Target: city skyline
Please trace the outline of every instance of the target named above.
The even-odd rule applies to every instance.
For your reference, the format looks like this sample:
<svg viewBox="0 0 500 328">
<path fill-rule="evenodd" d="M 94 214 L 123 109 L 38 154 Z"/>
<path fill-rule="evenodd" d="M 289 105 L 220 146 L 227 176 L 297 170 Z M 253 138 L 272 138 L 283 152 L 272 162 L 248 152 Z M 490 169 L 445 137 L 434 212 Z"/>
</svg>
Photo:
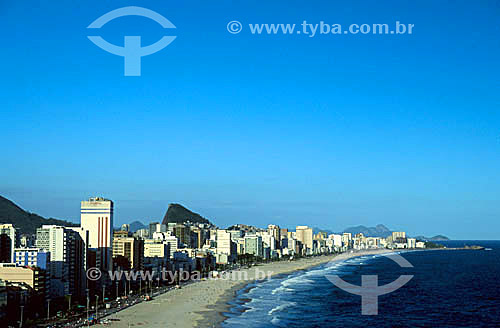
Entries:
<svg viewBox="0 0 500 328">
<path fill-rule="evenodd" d="M 71 223 L 82 226 L 84 230 L 94 231 L 92 240 L 88 242 L 98 244 L 98 236 L 102 237 L 102 243 L 105 244 L 104 237 L 108 233 L 108 245 L 112 237 L 113 230 L 118 231 L 125 225 L 138 222 L 147 228 L 153 225 L 160 226 L 163 220 L 154 218 L 148 219 L 135 219 L 124 222 L 120 222 L 113 224 L 114 211 L 114 201 L 105 197 L 95 195 L 87 198 L 89 200 L 80 201 L 81 205 L 80 217 L 74 221 L 63 219 Z M 324 226 L 309 226 L 317 232 L 322 231 L 328 231 L 328 233 L 342 233 L 347 231 L 347 229 L 356 228 L 363 226 L 368 229 L 372 229 L 376 226 L 382 225 L 391 232 L 402 230 L 400 226 L 391 227 L 387 227 L 382 221 L 372 226 L 360 223 L 341 227 L 340 226 L 332 228 Z M 220 225 L 215 221 L 210 218 L 206 217 L 213 225 L 221 229 L 226 229 L 232 226 L 241 225 L 241 224 L 255 227 L 261 229 L 266 229 L 278 222 L 270 221 L 262 225 L 257 225 L 250 222 L 245 222 L 235 221 L 223 226 Z M 443 232 L 426 234 L 421 232 L 414 232 L 410 231 L 408 235 L 430 238 L 434 236 L 441 236 L 450 237 L 447 233 Z M 303 226 L 304 222 L 301 222 L 297 225 L 278 224 L 278 226 L 293 231 L 297 228 L 303 227 L 308 228 L 308 226 Z M 472 238 L 464 239 L 453 238 L 451 235 L 452 240 L 481 240 Z M 105 224 L 105 220 L 106 216 L 111 216 L 110 222 Z M 203 217 L 203 213 L 198 213 L 192 212 Z M 32 213 L 39 214 L 29 210 L 27 211 Z M 14 202 L 15 206 L 19 205 Z M 96 209 L 91 209 L 96 206 Z M 187 208 L 188 211 L 192 210 Z M 26 210 L 21 207 L 22 210 Z"/>
</svg>

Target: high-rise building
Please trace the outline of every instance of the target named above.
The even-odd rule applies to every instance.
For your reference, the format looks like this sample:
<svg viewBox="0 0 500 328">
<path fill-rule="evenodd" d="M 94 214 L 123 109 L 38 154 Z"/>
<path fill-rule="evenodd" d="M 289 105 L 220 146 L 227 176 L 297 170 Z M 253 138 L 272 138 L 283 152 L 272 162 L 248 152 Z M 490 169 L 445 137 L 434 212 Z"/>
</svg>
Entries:
<svg viewBox="0 0 500 328">
<path fill-rule="evenodd" d="M 281 228 L 280 231 L 280 239 L 287 239 L 288 237 L 288 229 L 286 228 Z"/>
<path fill-rule="evenodd" d="M 74 299 L 81 299 L 86 296 L 85 291 L 87 287 L 87 277 L 86 273 L 88 268 L 87 264 L 89 236 L 89 232 L 81 227 L 66 227 L 68 260 L 69 272 L 68 271 L 69 279 L 69 292 Z"/>
<path fill-rule="evenodd" d="M 143 238 L 152 238 L 149 233 L 149 229 L 140 229 L 133 233 L 134 238 L 135 237 Z"/>
<path fill-rule="evenodd" d="M 232 240 L 237 240 L 235 239 L 242 238 L 244 234 L 245 233 L 241 230 L 228 230 L 229 234 L 230 233 Z"/>
<path fill-rule="evenodd" d="M 328 239 L 332 240 L 332 245 L 339 248 L 342 247 L 342 235 L 336 234 L 330 234 L 328 237 Z"/>
<path fill-rule="evenodd" d="M 264 258 L 263 242 L 261 236 L 253 235 L 245 235 L 244 239 L 245 241 L 245 254 L 252 254 L 258 257 Z"/>
<path fill-rule="evenodd" d="M 326 232 L 322 231 L 319 232 L 315 235 L 313 236 L 314 240 L 326 240 L 328 237 Z"/>
<path fill-rule="evenodd" d="M 179 241 L 177 237 L 173 235 L 170 231 L 166 232 L 157 232 L 153 234 L 152 239 L 155 240 L 161 241 L 167 243 L 169 246 L 169 253 L 170 257 L 171 257 L 173 253 L 178 251 L 179 245 Z"/>
<path fill-rule="evenodd" d="M 209 230 L 206 229 L 201 227 L 192 226 L 190 227 L 191 231 L 191 243 L 193 248 L 196 248 L 201 249 L 205 243 L 208 238 L 209 240 Z"/>
<path fill-rule="evenodd" d="M 50 263 L 48 271 L 50 275 L 50 295 L 54 298 L 71 294 L 77 297 L 83 296 L 85 285 L 85 275 L 86 245 L 79 232 L 67 227 L 52 225 L 44 225 L 36 231 L 36 248 L 50 252 Z"/>
<path fill-rule="evenodd" d="M 161 224 L 157 222 L 155 222 L 149 224 L 149 236 L 152 236 L 154 232 L 165 232 L 167 231 L 167 227 L 165 224 Z"/>
<path fill-rule="evenodd" d="M 225 230 L 217 230 L 217 253 L 223 254 L 232 255 L 231 238 L 231 233 Z"/>
<path fill-rule="evenodd" d="M 137 271 L 139 270 L 143 270 L 144 266 L 144 240 L 139 238 L 133 237 L 119 237 L 115 236 L 113 239 L 113 257 L 123 256 L 123 257 L 127 258 L 130 264 L 130 268 Z"/>
<path fill-rule="evenodd" d="M 96 253 L 95 260 L 95 267 L 97 267 L 104 271 L 112 270 L 112 241 L 113 229 L 114 205 L 112 201 L 101 197 L 95 197 L 81 203 L 81 227 L 88 231 L 89 231 L 89 241 L 88 248 Z"/>
<path fill-rule="evenodd" d="M 399 239 L 403 239 L 406 238 L 406 233 L 404 232 L 398 232 L 394 231 L 396 232 L 392 232 L 392 237 L 393 241 L 395 241 Z"/>
<path fill-rule="evenodd" d="M 279 226 L 270 224 L 272 225 L 268 225 L 268 229 L 267 230 L 270 235 L 274 237 L 274 241 L 275 245 L 270 245 L 271 249 L 278 249 L 280 248 L 281 234 L 281 230 Z"/>
<path fill-rule="evenodd" d="M 17 232 L 15 227 L 11 224 L 0 224 L 0 263 L 12 263 L 14 260 L 14 249 L 17 245 Z"/>
<path fill-rule="evenodd" d="M 307 226 L 297 226 L 296 229 L 296 239 L 299 241 L 306 247 L 312 251 L 313 249 L 313 230 Z"/>
<path fill-rule="evenodd" d="M 44 225 L 36 230 L 36 242 L 35 244 L 37 248 L 51 253 L 51 259 L 49 271 L 50 277 L 50 289 L 49 294 L 53 297 L 60 297 L 69 294 L 68 273 L 68 266 L 66 265 L 68 253 L 66 247 L 67 242 L 65 232 L 65 228 L 61 226 L 49 225 Z"/>
<path fill-rule="evenodd" d="M 10 237 L 8 235 L 4 234 L 0 234 L 0 263 L 11 263 L 12 261 L 12 241 Z"/>
<path fill-rule="evenodd" d="M 185 247 L 191 247 L 191 239 L 190 228 L 187 226 L 183 224 L 177 223 L 168 223 L 168 229 L 172 234 L 178 238 L 180 244 Z"/>
<path fill-rule="evenodd" d="M 264 242 L 264 247 L 269 247 L 269 248 L 271 251 L 276 250 L 276 241 L 273 235 L 267 232 L 262 232 L 264 233 L 258 233 L 262 238 L 263 244 Z"/>
<path fill-rule="evenodd" d="M 344 247 L 349 248 L 352 246 L 352 235 L 353 234 L 344 232 L 342 235 L 342 243 Z"/>
</svg>

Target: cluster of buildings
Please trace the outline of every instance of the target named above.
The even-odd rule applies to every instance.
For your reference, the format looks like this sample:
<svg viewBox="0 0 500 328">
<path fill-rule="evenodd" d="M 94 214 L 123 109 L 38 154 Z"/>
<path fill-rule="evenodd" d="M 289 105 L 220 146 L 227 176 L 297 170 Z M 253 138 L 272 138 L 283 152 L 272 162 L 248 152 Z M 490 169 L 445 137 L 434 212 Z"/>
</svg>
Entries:
<svg viewBox="0 0 500 328">
<path fill-rule="evenodd" d="M 309 226 L 297 226 L 293 232 L 272 224 L 265 229 L 239 224 L 226 229 L 219 229 L 211 224 L 186 222 L 151 223 L 148 228 L 132 232 L 128 224 L 123 225 L 120 230 L 113 230 L 114 205 L 111 200 L 97 197 L 81 202 L 81 225 L 76 227 L 45 225 L 38 228 L 34 236 L 19 236 L 13 224 L 0 224 L 0 316 L 18 315 L 20 307 L 33 308 L 31 312 L 50 311 L 50 302 L 56 305 L 83 303 L 90 297 L 102 294 L 102 298 L 120 296 L 120 282 L 114 281 L 105 273 L 99 280 L 89 280 L 86 273 L 89 268 L 97 268 L 106 273 L 112 271 L 141 271 L 162 272 L 195 271 L 207 275 L 218 267 L 267 260 L 342 252 L 352 249 L 391 248 L 424 248 L 424 244 L 406 236 L 405 232 L 395 232 L 387 238 L 366 237 L 361 234 L 329 234 L 322 232 L 315 234 Z"/>
<path fill-rule="evenodd" d="M 366 237 L 361 233 L 355 234 L 353 237 L 351 233 L 344 233 L 342 236 L 338 235 L 333 235 L 333 236 L 342 240 L 343 245 L 342 250 L 346 250 L 351 248 L 356 250 L 371 249 L 381 248 L 398 249 L 406 249 L 425 248 L 425 242 L 418 241 L 414 238 L 408 238 L 405 232 L 392 232 L 392 234 L 386 238 L 378 237 Z"/>
</svg>

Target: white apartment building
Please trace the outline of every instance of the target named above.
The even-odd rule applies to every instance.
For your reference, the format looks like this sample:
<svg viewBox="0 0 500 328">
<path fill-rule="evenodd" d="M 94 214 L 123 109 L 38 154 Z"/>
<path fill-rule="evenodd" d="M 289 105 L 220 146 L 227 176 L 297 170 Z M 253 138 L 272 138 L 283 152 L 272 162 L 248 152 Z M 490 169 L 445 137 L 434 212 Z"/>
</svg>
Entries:
<svg viewBox="0 0 500 328">
<path fill-rule="evenodd" d="M 146 239 L 144 242 L 144 257 L 148 257 L 169 258 L 170 256 L 170 244 L 167 242 L 162 240 Z"/>
<path fill-rule="evenodd" d="M 328 239 L 332 240 L 332 246 L 341 248 L 342 246 L 342 235 L 336 234 L 330 234 L 328 237 Z"/>
<path fill-rule="evenodd" d="M 270 234 L 267 232 L 260 232 L 262 233 L 258 233 L 262 238 L 263 244 L 264 242 L 264 247 L 269 247 L 271 251 L 274 251 L 276 248 L 276 244 L 274 236 Z"/>
<path fill-rule="evenodd" d="M 232 255 L 231 246 L 231 233 L 225 230 L 221 230 L 219 229 L 218 228 L 216 237 L 217 239 L 217 253 L 222 254 Z"/>
<path fill-rule="evenodd" d="M 81 203 L 81 227 L 88 231 L 89 231 L 89 241 L 88 248 L 91 249 L 96 250 L 97 255 L 96 266 L 107 271 L 112 269 L 112 249 L 114 205 L 112 201 L 110 200 L 99 197 L 95 197 Z"/>
<path fill-rule="evenodd" d="M 175 236 L 169 231 L 165 232 L 157 232 L 153 233 L 152 239 L 157 241 L 161 241 L 167 244 L 168 244 L 169 250 L 170 255 L 177 251 L 179 248 L 179 239 Z"/>
</svg>

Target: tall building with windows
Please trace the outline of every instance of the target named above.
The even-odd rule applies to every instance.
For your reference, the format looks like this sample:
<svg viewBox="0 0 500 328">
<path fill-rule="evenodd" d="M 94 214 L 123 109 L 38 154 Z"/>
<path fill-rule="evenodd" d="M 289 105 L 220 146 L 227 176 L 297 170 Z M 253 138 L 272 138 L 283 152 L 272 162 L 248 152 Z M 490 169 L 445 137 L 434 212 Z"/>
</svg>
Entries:
<svg viewBox="0 0 500 328">
<path fill-rule="evenodd" d="M 312 251 L 313 249 L 313 230 L 307 226 L 297 226 L 296 229 L 296 239 L 299 241 L 306 247 Z"/>
<path fill-rule="evenodd" d="M 167 227 L 165 224 L 157 223 L 159 222 L 154 222 L 149 224 L 149 236 L 151 236 L 156 232 L 165 232 L 167 231 Z"/>
<path fill-rule="evenodd" d="M 398 239 L 402 239 L 406 238 L 406 233 L 404 232 L 400 232 L 402 231 L 398 232 L 394 231 L 393 233 L 392 231 L 392 237 L 394 241 Z"/>
<path fill-rule="evenodd" d="M 342 243 L 344 247 L 349 248 L 352 246 L 352 235 L 353 234 L 344 232 L 342 235 Z"/>
<path fill-rule="evenodd" d="M 15 227 L 11 224 L 0 224 L 0 263 L 10 263 L 14 262 L 14 249 L 17 245 L 17 232 Z"/>
<path fill-rule="evenodd" d="M 209 240 L 209 230 L 205 229 L 201 227 L 192 226 L 190 227 L 191 233 L 191 247 L 201 249 L 205 243 L 208 238 Z"/>
<path fill-rule="evenodd" d="M 271 249 L 280 249 L 281 247 L 280 243 L 281 239 L 281 230 L 279 226 L 270 224 L 272 225 L 268 225 L 268 229 L 267 230 L 269 234 L 273 237 L 274 237 L 274 241 L 275 245 L 270 245 L 271 247 Z"/>
<path fill-rule="evenodd" d="M 231 255 L 231 235 L 228 231 L 224 230 L 217 230 L 217 253 Z"/>
<path fill-rule="evenodd" d="M 95 253 L 95 263 L 90 263 L 89 265 L 97 267 L 104 271 L 112 270 L 112 250 L 113 228 L 113 219 L 114 205 L 112 201 L 101 197 L 95 197 L 81 202 L 81 227 L 89 232 L 89 239 L 88 248 Z"/>
<path fill-rule="evenodd" d="M 264 253 L 262 237 L 261 236 L 253 235 L 245 235 L 244 239 L 245 247 L 244 245 L 245 250 L 245 254 L 252 254 L 258 257 L 264 258 Z"/>
<path fill-rule="evenodd" d="M 48 270 L 50 281 L 50 295 L 53 297 L 59 297 L 71 294 L 75 297 L 82 297 L 85 287 L 84 282 L 86 249 L 84 241 L 79 233 L 73 229 L 67 227 L 52 225 L 44 225 L 36 230 L 36 248 L 50 253 L 50 262 Z"/>
<path fill-rule="evenodd" d="M 183 224 L 177 223 L 168 223 L 167 227 L 171 234 L 177 237 L 181 246 L 190 248 L 191 246 L 191 237 L 190 230 L 189 226 Z"/>
<path fill-rule="evenodd" d="M 144 240 L 136 237 L 129 237 L 122 235 L 118 235 L 113 238 L 113 257 L 121 256 L 125 258 L 129 261 L 131 269 L 138 271 L 143 270 L 144 266 Z"/>
<path fill-rule="evenodd" d="M 167 232 L 157 232 L 153 234 L 152 239 L 155 241 L 160 241 L 165 243 L 168 244 L 169 250 L 169 256 L 172 257 L 172 254 L 176 252 L 180 247 L 179 243 L 179 239 L 175 236 L 169 231 Z"/>
</svg>

